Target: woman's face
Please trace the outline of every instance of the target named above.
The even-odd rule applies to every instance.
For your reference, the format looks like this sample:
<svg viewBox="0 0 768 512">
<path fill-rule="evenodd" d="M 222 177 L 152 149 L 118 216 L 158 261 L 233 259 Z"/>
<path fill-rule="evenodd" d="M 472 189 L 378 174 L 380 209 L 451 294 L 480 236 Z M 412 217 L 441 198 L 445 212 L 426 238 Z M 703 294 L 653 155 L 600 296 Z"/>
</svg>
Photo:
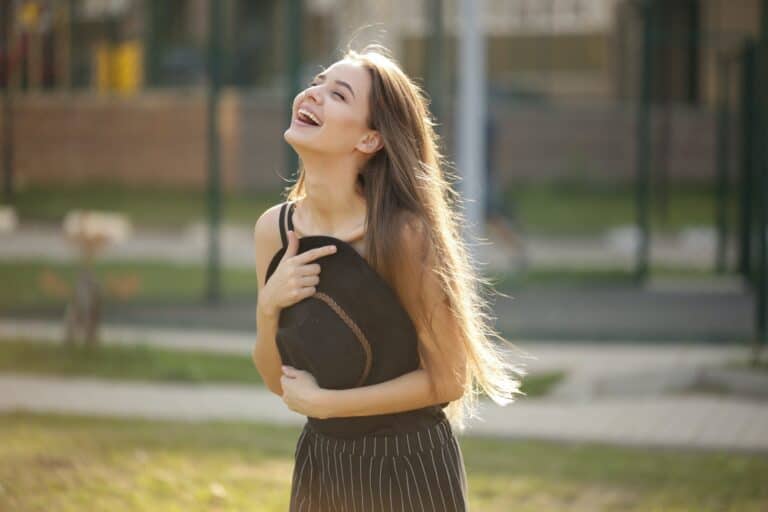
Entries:
<svg viewBox="0 0 768 512">
<path fill-rule="evenodd" d="M 293 102 L 291 125 L 284 133 L 284 139 L 298 152 L 307 151 L 342 154 L 358 151 L 365 153 L 371 153 L 378 149 L 380 139 L 377 132 L 368 128 L 369 102 L 371 79 L 368 71 L 360 64 L 347 60 L 340 60 L 315 77 L 307 88 L 296 96 Z M 309 116 L 314 116 L 314 120 L 310 120 Z"/>
</svg>

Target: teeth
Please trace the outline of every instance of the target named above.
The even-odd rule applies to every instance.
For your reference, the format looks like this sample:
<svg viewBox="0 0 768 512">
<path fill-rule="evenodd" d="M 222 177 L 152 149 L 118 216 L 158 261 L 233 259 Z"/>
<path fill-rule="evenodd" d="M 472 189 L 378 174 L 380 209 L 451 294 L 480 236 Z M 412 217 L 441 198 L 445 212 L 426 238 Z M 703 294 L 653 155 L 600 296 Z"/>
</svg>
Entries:
<svg viewBox="0 0 768 512">
<path fill-rule="evenodd" d="M 301 113 L 310 118 L 319 126 L 321 124 L 318 118 L 310 112 L 304 109 L 299 109 L 299 113 Z"/>
</svg>

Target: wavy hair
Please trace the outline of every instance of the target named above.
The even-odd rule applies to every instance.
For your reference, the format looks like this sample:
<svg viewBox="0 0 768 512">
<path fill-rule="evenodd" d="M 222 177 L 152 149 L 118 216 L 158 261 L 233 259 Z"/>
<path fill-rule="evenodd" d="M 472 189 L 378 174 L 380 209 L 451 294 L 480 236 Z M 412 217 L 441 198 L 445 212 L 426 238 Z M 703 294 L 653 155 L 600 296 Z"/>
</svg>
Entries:
<svg viewBox="0 0 768 512">
<path fill-rule="evenodd" d="M 372 82 L 369 100 L 369 127 L 381 132 L 384 147 L 369 158 L 359 171 L 356 186 L 367 202 L 365 253 L 370 264 L 393 288 L 413 319 L 419 318 L 432 335 L 429 342 L 423 339 L 419 346 L 420 359 L 429 376 L 432 390 L 436 392 L 445 372 L 452 371 L 443 358 L 460 344 L 467 356 L 461 377 L 465 391 L 461 398 L 450 403 L 445 412 L 454 427 L 464 432 L 467 417 L 476 417 L 479 395 L 483 392 L 500 405 L 512 403 L 516 394 L 525 395 L 520 389 L 521 377 L 527 373 L 521 366 L 512 364 L 509 349 L 517 348 L 493 330 L 489 305 L 479 285 L 493 285 L 473 268 L 462 234 L 465 219 L 455 206 L 460 206 L 460 197 L 451 187 L 456 177 L 439 148 L 439 139 L 424 90 L 406 75 L 387 48 L 377 44 L 369 44 L 358 52 L 347 46 L 342 59 L 359 63 L 369 72 Z M 420 294 L 419 278 L 424 272 L 429 268 L 439 280 L 444 296 L 458 327 L 455 339 L 436 339 L 430 314 Z M 407 261 L 402 258 L 405 223 L 413 227 L 423 245 L 418 260 Z M 287 200 L 298 200 L 305 195 L 303 166 L 300 161 L 297 180 L 287 189 Z"/>
</svg>

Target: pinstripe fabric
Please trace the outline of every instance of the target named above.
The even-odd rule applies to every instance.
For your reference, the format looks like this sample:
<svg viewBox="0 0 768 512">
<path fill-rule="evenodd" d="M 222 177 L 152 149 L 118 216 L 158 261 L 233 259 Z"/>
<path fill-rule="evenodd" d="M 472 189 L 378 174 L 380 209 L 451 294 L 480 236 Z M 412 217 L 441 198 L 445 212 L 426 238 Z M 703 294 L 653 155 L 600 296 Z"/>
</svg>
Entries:
<svg viewBox="0 0 768 512">
<path fill-rule="evenodd" d="M 290 512 L 447 512 L 468 511 L 468 490 L 463 458 L 458 442 L 446 418 L 430 428 L 408 433 L 364 436 L 353 439 L 337 439 L 317 432 L 307 423 L 297 442 L 291 490 Z"/>
</svg>

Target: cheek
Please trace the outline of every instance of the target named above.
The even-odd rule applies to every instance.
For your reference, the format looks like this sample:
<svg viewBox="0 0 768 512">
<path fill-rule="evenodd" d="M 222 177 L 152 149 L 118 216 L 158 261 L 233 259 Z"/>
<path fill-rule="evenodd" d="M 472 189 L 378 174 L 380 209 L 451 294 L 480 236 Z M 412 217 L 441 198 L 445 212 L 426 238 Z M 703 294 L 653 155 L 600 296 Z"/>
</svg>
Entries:
<svg viewBox="0 0 768 512">
<path fill-rule="evenodd" d="M 335 139 L 339 141 L 345 141 L 345 143 L 356 143 L 359 138 L 365 130 L 365 125 L 363 121 L 353 116 L 346 115 L 348 116 L 340 116 L 336 117 L 327 124 L 328 132 L 332 132 Z"/>
</svg>

